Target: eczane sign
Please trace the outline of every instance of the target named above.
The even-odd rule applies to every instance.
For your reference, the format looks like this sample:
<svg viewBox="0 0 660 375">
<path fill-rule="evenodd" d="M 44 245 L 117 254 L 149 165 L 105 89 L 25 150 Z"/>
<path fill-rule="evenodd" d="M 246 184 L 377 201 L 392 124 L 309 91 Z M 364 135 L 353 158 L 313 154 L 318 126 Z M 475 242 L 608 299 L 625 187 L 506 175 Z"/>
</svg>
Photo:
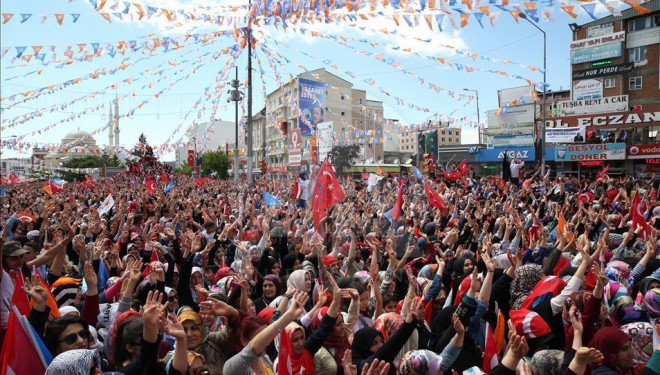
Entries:
<svg viewBox="0 0 660 375">
<path fill-rule="evenodd" d="M 660 125 L 660 111 L 631 111 L 633 112 L 609 113 L 600 115 L 578 116 L 556 118 L 546 119 L 546 127 L 551 128 L 587 126 L 585 127 L 626 128 L 637 126 L 656 126 Z"/>
</svg>

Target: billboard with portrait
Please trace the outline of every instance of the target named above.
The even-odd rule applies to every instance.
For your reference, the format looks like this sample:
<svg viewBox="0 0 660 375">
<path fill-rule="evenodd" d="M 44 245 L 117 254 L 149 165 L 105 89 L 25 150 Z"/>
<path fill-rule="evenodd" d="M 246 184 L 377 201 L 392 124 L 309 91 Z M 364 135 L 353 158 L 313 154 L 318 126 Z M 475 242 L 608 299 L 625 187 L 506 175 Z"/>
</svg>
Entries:
<svg viewBox="0 0 660 375">
<path fill-rule="evenodd" d="M 298 119 L 300 129 L 303 136 L 310 136 L 316 132 L 316 124 L 324 122 L 325 108 L 325 93 L 326 83 L 299 78 L 299 103 L 300 115 Z"/>
</svg>

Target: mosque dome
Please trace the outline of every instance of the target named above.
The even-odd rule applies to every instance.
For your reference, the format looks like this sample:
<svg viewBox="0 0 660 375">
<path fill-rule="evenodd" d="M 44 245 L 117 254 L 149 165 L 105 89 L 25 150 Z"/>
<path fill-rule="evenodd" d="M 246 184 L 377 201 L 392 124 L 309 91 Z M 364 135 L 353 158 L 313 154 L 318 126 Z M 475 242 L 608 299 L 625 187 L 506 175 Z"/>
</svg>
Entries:
<svg viewBox="0 0 660 375">
<path fill-rule="evenodd" d="M 70 132 L 66 134 L 62 141 L 64 142 L 62 143 L 69 143 L 73 141 L 81 140 L 86 141 L 93 141 L 94 139 L 89 133 L 83 130 L 78 129 Z"/>
</svg>

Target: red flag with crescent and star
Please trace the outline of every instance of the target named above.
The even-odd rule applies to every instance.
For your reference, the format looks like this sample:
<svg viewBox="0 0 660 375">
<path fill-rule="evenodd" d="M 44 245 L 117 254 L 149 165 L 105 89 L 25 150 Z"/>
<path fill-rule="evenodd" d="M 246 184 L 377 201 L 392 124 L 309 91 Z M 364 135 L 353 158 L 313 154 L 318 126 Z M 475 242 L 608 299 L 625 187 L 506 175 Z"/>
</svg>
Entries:
<svg viewBox="0 0 660 375">
<path fill-rule="evenodd" d="M 153 194 L 156 190 L 156 186 L 155 181 L 150 178 L 148 179 L 147 179 L 145 183 L 148 190 L 150 194 Z"/>
<path fill-rule="evenodd" d="M 646 239 L 651 232 L 651 227 L 646 221 L 644 217 L 644 213 L 646 210 L 646 206 L 644 202 L 641 202 L 639 191 L 637 191 L 633 200 L 632 211 L 632 222 L 634 231 L 641 226 L 643 230 L 639 233 Z"/>
<path fill-rule="evenodd" d="M 315 227 L 318 228 L 320 221 L 327 215 L 326 210 L 338 202 L 339 202 L 345 199 L 345 194 L 338 180 L 330 163 L 326 159 L 323 163 L 319 172 L 312 199 L 312 208 Z"/>
</svg>

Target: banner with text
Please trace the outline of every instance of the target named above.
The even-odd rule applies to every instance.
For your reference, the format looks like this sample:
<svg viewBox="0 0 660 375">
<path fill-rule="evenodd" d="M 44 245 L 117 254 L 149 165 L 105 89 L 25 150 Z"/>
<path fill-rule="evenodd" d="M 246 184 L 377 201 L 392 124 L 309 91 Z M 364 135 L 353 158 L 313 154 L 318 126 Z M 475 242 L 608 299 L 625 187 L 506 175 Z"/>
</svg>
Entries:
<svg viewBox="0 0 660 375">
<path fill-rule="evenodd" d="M 515 106 L 500 110 L 494 110 L 488 111 L 488 123 L 487 134 L 532 134 L 534 129 L 534 116 L 535 108 L 533 104 L 531 105 Z"/>
<path fill-rule="evenodd" d="M 489 136 L 487 140 L 487 148 L 489 149 L 511 147 L 526 147 L 533 146 L 534 142 L 534 138 L 533 134 L 528 134 L 524 135 L 509 135 Z"/>
<path fill-rule="evenodd" d="M 505 154 L 505 149 L 480 149 L 478 153 L 476 154 L 475 159 L 476 162 L 501 162 Z M 509 160 L 513 160 L 514 156 L 523 161 L 533 161 L 535 158 L 535 151 L 534 147 L 521 147 L 517 148 L 513 148 L 506 150 Z"/>
<path fill-rule="evenodd" d="M 571 101 L 557 102 L 558 117 L 573 116 L 579 115 L 612 112 L 624 112 L 628 110 L 628 94 L 594 99 L 576 100 Z"/>
<path fill-rule="evenodd" d="M 616 42 L 595 47 L 591 47 L 575 50 L 570 52 L 571 64 L 579 64 L 588 62 L 620 57 L 622 56 L 622 42 Z"/>
<path fill-rule="evenodd" d="M 603 97 L 603 78 L 593 78 L 595 79 L 590 79 L 575 81 L 573 81 L 572 94 L 572 100 L 598 99 Z"/>
<path fill-rule="evenodd" d="M 574 127 L 572 128 L 546 128 L 545 133 L 545 139 L 547 143 L 582 143 L 585 141 L 586 131 L 586 127 Z"/>
<path fill-rule="evenodd" d="M 288 154 L 290 166 L 300 166 L 302 161 L 302 143 L 301 128 L 293 128 L 289 133 L 289 141 L 288 139 L 289 146 L 289 150 Z"/>
<path fill-rule="evenodd" d="M 625 31 L 604 35 L 596 36 L 591 38 L 578 40 L 571 42 L 570 46 L 570 50 L 574 51 L 587 48 L 591 48 L 605 45 L 617 42 L 624 42 L 626 38 Z"/>
<path fill-rule="evenodd" d="M 579 161 L 602 160 L 624 160 L 626 155 L 626 143 L 603 143 L 601 144 L 575 145 L 563 145 L 555 147 L 555 161 L 560 162 Z"/>
<path fill-rule="evenodd" d="M 303 136 L 311 136 L 316 130 L 316 125 L 324 121 L 325 95 L 326 83 L 299 78 L 299 106 L 300 112 L 299 123 L 299 127 Z"/>
<path fill-rule="evenodd" d="M 546 128 L 576 127 L 581 126 L 586 126 L 590 130 L 596 128 L 606 129 L 639 127 L 660 126 L 660 111 L 654 111 L 633 111 L 592 115 L 574 116 L 554 118 L 550 118 L 546 120 Z"/>
<path fill-rule="evenodd" d="M 318 148 L 319 156 L 321 161 L 325 160 L 325 159 L 332 150 L 333 138 L 333 121 L 328 121 L 317 124 L 317 136 Z"/>
</svg>

